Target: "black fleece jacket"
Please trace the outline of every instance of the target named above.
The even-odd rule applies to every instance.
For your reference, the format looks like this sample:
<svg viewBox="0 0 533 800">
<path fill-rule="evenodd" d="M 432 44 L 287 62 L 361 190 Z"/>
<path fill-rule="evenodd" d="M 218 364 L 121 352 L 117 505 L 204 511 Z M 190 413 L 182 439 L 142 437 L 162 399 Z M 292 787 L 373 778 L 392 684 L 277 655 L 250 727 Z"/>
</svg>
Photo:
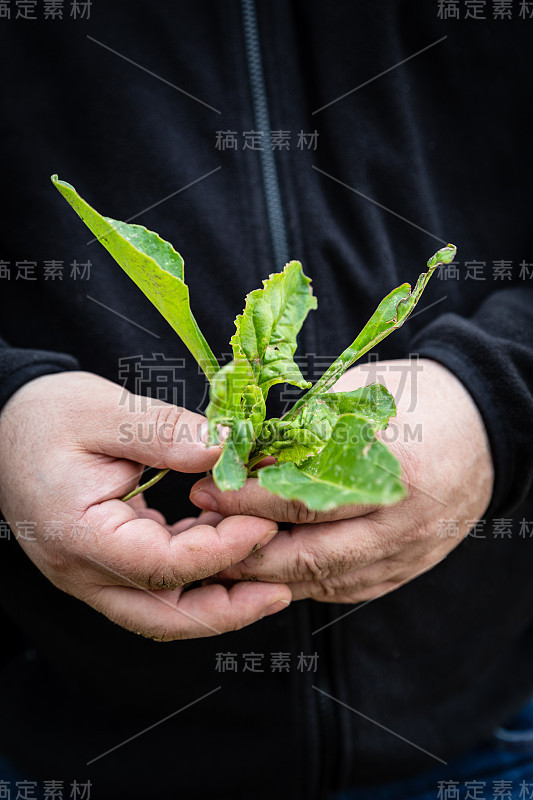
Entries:
<svg viewBox="0 0 533 800">
<path fill-rule="evenodd" d="M 307 601 L 241 631 L 220 637 L 161 645 L 130 634 L 47 582 L 12 537 L 0 540 L 1 613 L 20 639 L 7 648 L 0 682 L 1 748 L 31 775 L 92 780 L 96 798 L 319 798 L 336 787 L 383 781 L 432 769 L 436 763 L 418 747 L 447 759 L 473 746 L 520 706 L 533 690 L 533 538 L 518 535 L 533 472 L 533 253 L 531 247 L 530 39 L 533 19 L 498 19 L 441 20 L 436 2 L 337 0 L 256 0 L 257 29 L 250 4 L 229 0 L 126 2 L 93 0 L 90 19 L 45 19 L 40 3 L 34 20 L 0 19 L 2 206 L 0 241 L 0 402 L 36 375 L 80 367 L 121 383 L 123 358 L 185 358 L 181 403 L 205 409 L 205 382 L 175 333 L 96 242 L 48 181 L 52 172 L 69 181 L 102 213 L 155 229 L 184 255 L 195 316 L 216 353 L 224 353 L 245 294 L 289 258 L 301 259 L 320 303 L 302 332 L 299 352 L 332 359 L 350 342 L 385 293 L 406 280 L 414 282 L 426 259 L 448 239 L 457 244 L 459 277 L 432 278 L 419 314 L 378 347 L 378 358 L 399 358 L 415 352 L 443 363 L 465 383 L 484 417 L 497 477 L 489 515 L 514 520 L 513 536 L 467 537 L 443 563 L 413 582 L 316 633 L 350 608 Z M 172 475 L 151 490 L 151 502 L 173 520 L 191 513 L 187 490 L 196 476 Z M 88 766 L 87 761 L 219 687 L 218 691 Z M 268 131 L 289 131 L 291 148 L 268 152 Z M 270 654 L 290 652 L 294 665 L 289 672 L 270 671 Z M 238 654 L 238 672 L 216 672 L 219 652 Z M 264 653 L 263 674 L 243 670 L 243 653 Z M 319 653 L 317 672 L 297 670 L 297 655 Z M 267 153 L 243 146 L 253 130 L 263 132 Z M 44 277 L 51 261 L 63 262 L 63 280 Z M 221 149 L 221 131 L 234 131 L 238 147 Z M 298 135 L 316 132 L 316 149 L 298 146 Z M 394 736 L 345 707 L 351 707 L 403 737 Z M 90 277 L 70 266 L 91 261 Z M 36 261 L 35 279 L 19 265 Z"/>
</svg>

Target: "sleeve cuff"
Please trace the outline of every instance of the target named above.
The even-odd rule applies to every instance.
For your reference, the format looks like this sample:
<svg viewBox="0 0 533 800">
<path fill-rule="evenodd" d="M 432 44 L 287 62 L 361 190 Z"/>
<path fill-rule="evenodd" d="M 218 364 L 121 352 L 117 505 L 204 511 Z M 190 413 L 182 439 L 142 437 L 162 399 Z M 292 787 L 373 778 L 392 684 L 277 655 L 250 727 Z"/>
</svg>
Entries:
<svg viewBox="0 0 533 800">
<path fill-rule="evenodd" d="M 66 354 L 35 350 L 17 349 L 8 348 L 0 350 L 0 411 L 18 389 L 31 380 L 46 374 L 50 374 L 79 369 L 79 364 L 75 358 Z"/>
</svg>

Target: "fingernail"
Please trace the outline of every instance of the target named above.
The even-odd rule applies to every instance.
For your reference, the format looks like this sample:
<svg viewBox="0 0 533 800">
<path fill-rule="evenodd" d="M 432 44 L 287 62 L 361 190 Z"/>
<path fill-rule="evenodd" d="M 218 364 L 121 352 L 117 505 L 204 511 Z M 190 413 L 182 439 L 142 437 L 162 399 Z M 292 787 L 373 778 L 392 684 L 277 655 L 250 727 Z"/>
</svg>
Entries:
<svg viewBox="0 0 533 800">
<path fill-rule="evenodd" d="M 217 425 L 217 431 L 218 441 L 215 441 L 215 437 L 211 436 L 209 432 L 209 426 L 207 420 L 201 424 L 198 434 L 200 442 L 209 447 L 219 446 L 223 443 L 229 434 L 229 429 L 227 426 Z"/>
<path fill-rule="evenodd" d="M 286 608 L 290 605 L 290 601 L 286 600 L 279 600 L 265 609 L 260 617 L 260 619 L 273 614 L 277 613 L 282 610 Z"/>
<path fill-rule="evenodd" d="M 214 442 L 211 437 L 209 431 L 208 422 L 206 421 L 201 424 L 201 425 L 198 431 L 199 441 L 207 446 L 214 446 Z"/>
<path fill-rule="evenodd" d="M 259 542 L 253 548 L 252 553 L 256 549 L 260 547 L 266 540 L 270 541 L 274 535 L 278 533 L 278 526 L 272 528 L 267 531 L 259 538 Z"/>
<path fill-rule="evenodd" d="M 218 512 L 218 505 L 214 498 L 209 494 L 204 491 L 200 490 L 191 494 L 190 498 L 192 502 L 200 508 L 207 511 L 211 511 Z"/>
<path fill-rule="evenodd" d="M 220 443 L 223 444 L 228 437 L 230 433 L 230 428 L 226 426 L 222 425 L 218 425 L 217 428 L 218 435 Z"/>
</svg>

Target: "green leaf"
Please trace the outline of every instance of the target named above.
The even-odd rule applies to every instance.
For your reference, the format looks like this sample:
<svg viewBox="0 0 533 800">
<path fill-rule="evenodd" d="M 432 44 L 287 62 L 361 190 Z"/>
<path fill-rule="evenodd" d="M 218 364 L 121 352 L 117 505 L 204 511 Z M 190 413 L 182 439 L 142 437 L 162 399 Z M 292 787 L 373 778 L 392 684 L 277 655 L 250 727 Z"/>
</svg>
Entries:
<svg viewBox="0 0 533 800">
<path fill-rule="evenodd" d="M 383 385 L 375 383 L 350 392 L 326 393 L 314 396 L 300 410 L 297 416 L 292 419 L 271 419 L 264 424 L 261 434 L 251 454 L 251 459 L 256 463 L 267 455 L 275 456 L 279 462 L 290 461 L 299 464 L 307 458 L 320 452 L 329 439 L 334 426 L 341 415 L 349 413 L 355 413 L 366 418 L 374 431 L 386 428 L 390 417 L 397 415 L 393 397 Z"/>
<path fill-rule="evenodd" d="M 250 464 L 254 465 L 260 461 L 266 456 L 274 456 L 278 462 L 290 461 L 297 464 L 310 456 L 318 453 L 324 446 L 326 442 L 326 435 L 321 435 L 309 429 L 274 418 L 265 423 L 260 437 L 251 453 Z M 331 425 L 327 434 L 327 437 L 331 432 Z"/>
<path fill-rule="evenodd" d="M 214 442 L 218 443 L 216 428 L 220 425 L 231 426 L 235 420 L 244 418 L 242 403 L 242 398 L 246 388 L 253 378 L 248 362 L 241 358 L 230 362 L 220 369 L 212 379 L 210 387 L 210 401 L 205 413 L 208 420 L 210 437 L 214 437 Z"/>
<path fill-rule="evenodd" d="M 218 425 L 224 425 L 230 428 L 229 434 L 224 443 L 222 453 L 213 470 L 213 477 L 216 484 L 221 490 L 237 490 L 243 486 L 247 475 L 246 465 L 256 434 L 261 428 L 265 413 L 265 405 L 260 388 L 250 383 L 253 378 L 249 364 L 245 359 L 239 358 L 222 367 L 212 380 L 210 390 L 210 402 L 206 410 L 206 416 L 208 420 L 210 441 L 218 443 Z"/>
<path fill-rule="evenodd" d="M 261 432 L 266 414 L 266 407 L 264 397 L 260 388 L 254 384 L 249 384 L 245 389 L 242 398 L 242 408 L 244 416 L 252 422 L 254 433 L 254 438 L 257 438 Z"/>
<path fill-rule="evenodd" d="M 309 311 L 318 305 L 299 261 L 289 262 L 281 273 L 271 274 L 261 288 L 248 294 L 244 311 L 235 319 L 236 331 L 231 340 L 235 360 L 221 369 L 191 312 L 188 288 L 184 280 L 184 263 L 180 254 L 157 234 L 143 227 L 104 217 L 79 196 L 74 187 L 52 175 L 53 184 L 126 273 L 133 280 L 175 330 L 201 366 L 211 384 L 210 401 L 206 412 L 211 440 L 218 444 L 219 426 L 230 428 L 219 459 L 212 472 L 216 485 L 223 491 L 241 489 L 247 476 L 266 455 L 274 455 L 278 463 L 259 470 L 259 485 L 284 498 L 303 501 L 310 509 L 327 510 L 346 504 L 384 504 L 396 502 L 405 496 L 399 463 L 385 445 L 374 437 L 377 431 L 385 428 L 396 411 L 393 399 L 384 386 L 373 384 L 348 393 L 328 391 L 351 365 L 403 323 L 413 310 L 436 267 L 454 261 L 456 246 L 448 244 L 427 261 L 428 271 L 420 275 L 414 289 L 405 283 L 386 296 L 356 339 L 284 418 L 265 421 L 267 392 L 275 384 L 288 383 L 303 389 L 310 387 L 294 360 L 298 334 Z M 154 479 L 126 496 L 125 500 L 151 485 L 169 470 L 162 470 Z"/>
<path fill-rule="evenodd" d="M 393 397 L 383 384 L 373 383 L 355 390 L 347 392 L 328 392 L 316 395 L 303 407 L 308 409 L 307 416 L 314 415 L 315 419 L 319 413 L 320 406 L 324 405 L 339 416 L 348 413 L 355 413 L 365 417 L 371 422 L 375 431 L 385 429 L 391 417 L 396 415 L 396 406 Z"/>
<path fill-rule="evenodd" d="M 312 510 L 325 511 L 344 505 L 357 504 L 374 504 L 379 505 L 395 503 L 407 494 L 401 480 L 401 469 L 399 463 L 385 445 L 375 439 L 371 423 L 364 417 L 353 414 L 347 414 L 340 417 L 336 423 L 330 439 L 319 455 L 306 460 L 300 467 L 288 462 L 265 467 L 258 472 L 259 485 L 271 492 L 286 499 L 300 501 Z"/>
<path fill-rule="evenodd" d="M 403 324 L 418 302 L 426 285 L 438 265 L 452 262 L 456 253 L 456 246 L 449 244 L 432 256 L 427 263 L 428 271 L 420 275 L 413 291 L 408 283 L 402 284 L 383 299 L 369 321 L 355 340 L 326 371 L 313 387 L 296 403 L 287 416 L 291 417 L 315 395 L 324 393 L 333 386 L 349 367 L 391 333 Z"/>
<path fill-rule="evenodd" d="M 219 365 L 191 312 L 188 288 L 184 281 L 184 262 L 179 253 L 158 235 L 142 226 L 124 223 L 101 215 L 80 197 L 73 186 L 53 175 L 51 181 L 101 243 L 159 311 L 180 337 L 197 361 L 209 380 L 219 371 Z"/>
<path fill-rule="evenodd" d="M 296 338 L 309 311 L 318 307 L 310 286 L 310 279 L 303 274 L 300 262 L 291 261 L 282 272 L 270 275 L 268 280 L 263 281 L 264 288 L 255 290 L 248 294 L 244 311 L 235 321 L 236 331 L 231 341 L 235 358 L 246 358 L 252 370 L 255 383 L 260 387 L 265 399 L 270 387 L 278 383 L 287 383 L 306 389 L 311 385 L 303 377 L 293 358 L 296 347 Z"/>
<path fill-rule="evenodd" d="M 222 453 L 213 469 L 213 478 L 216 485 L 221 491 L 238 490 L 244 485 L 247 475 L 246 463 L 254 438 L 252 421 L 248 419 L 236 419 L 233 423 L 228 437 L 225 442 Z"/>
</svg>

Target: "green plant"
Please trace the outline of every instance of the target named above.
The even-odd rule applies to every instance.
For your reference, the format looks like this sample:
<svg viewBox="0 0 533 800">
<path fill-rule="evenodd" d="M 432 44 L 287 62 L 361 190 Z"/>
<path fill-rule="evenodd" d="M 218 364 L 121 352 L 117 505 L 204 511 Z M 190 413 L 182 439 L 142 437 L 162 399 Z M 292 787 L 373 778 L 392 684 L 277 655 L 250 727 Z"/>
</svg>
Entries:
<svg viewBox="0 0 533 800">
<path fill-rule="evenodd" d="M 299 261 L 290 261 L 282 272 L 270 275 L 261 288 L 247 294 L 245 308 L 235 321 L 236 330 L 230 342 L 234 360 L 221 368 L 192 314 L 188 288 L 184 279 L 184 261 L 171 245 L 146 228 L 101 216 L 79 196 L 74 187 L 53 175 L 52 182 L 102 244 L 172 326 L 198 362 L 210 383 L 210 400 L 206 413 L 212 443 L 219 443 L 221 425 L 228 429 L 220 457 L 213 470 L 214 481 L 221 490 L 239 490 L 248 476 L 256 476 L 263 487 L 284 498 L 298 500 L 316 511 L 354 503 L 390 504 L 406 496 L 399 463 L 387 447 L 375 437 L 377 431 L 385 429 L 396 412 L 395 402 L 385 387 L 377 383 L 349 392 L 329 391 L 347 369 L 394 330 L 400 327 L 414 308 L 437 265 L 450 263 L 456 255 L 456 246 L 449 244 L 429 259 L 427 272 L 421 274 L 413 290 L 406 282 L 385 297 L 354 342 L 336 360 L 313 386 L 306 381 L 294 360 L 298 334 L 309 311 L 318 305 Z M 266 401 L 270 387 L 284 382 L 308 390 L 283 418 L 266 419 Z M 128 499 L 154 483 L 169 470 L 164 470 L 123 499 Z M 258 468 L 265 457 L 274 456 L 275 463 Z"/>
</svg>

